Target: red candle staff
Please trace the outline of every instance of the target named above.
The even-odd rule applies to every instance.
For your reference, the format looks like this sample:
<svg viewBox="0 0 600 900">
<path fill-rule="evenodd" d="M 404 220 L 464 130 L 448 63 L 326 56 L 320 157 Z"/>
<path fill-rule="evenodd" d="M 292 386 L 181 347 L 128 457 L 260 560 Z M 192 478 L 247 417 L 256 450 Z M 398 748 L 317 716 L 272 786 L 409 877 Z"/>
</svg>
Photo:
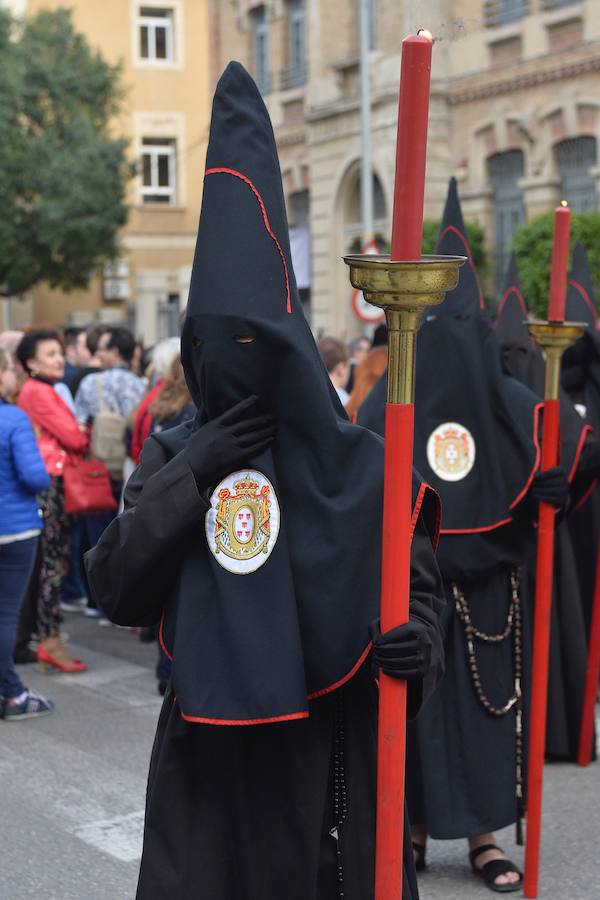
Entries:
<svg viewBox="0 0 600 900">
<path fill-rule="evenodd" d="M 366 255 L 345 257 L 353 287 L 362 291 L 366 300 L 385 311 L 388 330 L 388 393 L 386 406 L 382 550 L 381 631 L 385 632 L 409 620 L 414 408 L 414 378 L 416 335 L 422 310 L 441 302 L 446 291 L 453 289 L 458 281 L 458 270 L 465 257 L 421 257 L 424 182 L 432 38 L 426 31 L 403 41 L 391 257 Z M 379 697 L 375 900 L 402 900 L 406 712 L 406 684 L 380 673 Z"/>
<path fill-rule="evenodd" d="M 555 508 L 542 501 L 539 506 L 532 683 L 531 691 L 526 843 L 525 856 L 524 896 L 528 898 L 536 898 L 538 892 L 544 760 L 545 752 L 551 611 L 552 599 L 555 522 Z M 550 296 L 548 322 L 528 322 L 529 329 L 536 341 L 545 351 L 546 362 L 541 471 L 557 466 L 559 458 L 559 391 L 561 358 L 564 351 L 581 333 L 584 326 L 564 322 L 570 230 L 570 212 L 564 203 L 555 211 Z"/>
<path fill-rule="evenodd" d="M 580 736 L 577 761 L 579 766 L 585 767 L 589 765 L 592 759 L 594 727 L 595 709 L 600 673 L 600 547 L 597 557 L 594 598 L 588 649 L 588 653 L 581 719 Z"/>
</svg>

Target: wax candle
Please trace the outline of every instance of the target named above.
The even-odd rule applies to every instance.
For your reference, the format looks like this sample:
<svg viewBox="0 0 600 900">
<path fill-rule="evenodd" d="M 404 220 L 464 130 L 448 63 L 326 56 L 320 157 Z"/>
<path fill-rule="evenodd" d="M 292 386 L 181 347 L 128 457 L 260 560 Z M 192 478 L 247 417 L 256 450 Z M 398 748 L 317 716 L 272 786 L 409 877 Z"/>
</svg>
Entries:
<svg viewBox="0 0 600 900">
<path fill-rule="evenodd" d="M 433 39 L 427 31 L 405 37 L 402 45 L 401 72 L 397 135 L 395 182 L 391 250 L 391 261 L 412 261 L 421 259 L 422 232 L 429 100 Z"/>
<path fill-rule="evenodd" d="M 555 209 L 552 255 L 552 263 L 549 300 L 548 320 L 552 322 L 564 322 L 565 311 L 567 284 L 567 274 L 569 250 L 571 215 L 571 211 L 568 207 L 566 201 L 562 201 L 560 206 Z"/>
</svg>

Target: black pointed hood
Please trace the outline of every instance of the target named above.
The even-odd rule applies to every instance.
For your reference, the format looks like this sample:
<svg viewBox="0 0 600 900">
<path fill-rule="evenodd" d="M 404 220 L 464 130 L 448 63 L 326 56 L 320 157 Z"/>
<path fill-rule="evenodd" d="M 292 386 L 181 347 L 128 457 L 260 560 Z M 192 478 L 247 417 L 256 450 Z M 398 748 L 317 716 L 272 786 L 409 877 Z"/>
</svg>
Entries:
<svg viewBox="0 0 600 900">
<path fill-rule="evenodd" d="M 214 96 L 202 205 L 182 347 L 182 359 L 189 387 L 199 410 L 196 429 L 253 393 L 274 417 L 278 431 L 272 447 L 209 491 L 211 509 L 180 575 L 176 608 L 165 612 L 164 642 L 173 657 L 173 685 L 184 715 L 194 721 L 227 724 L 254 724 L 307 717 L 309 700 L 343 685 L 366 657 L 369 649 L 368 624 L 379 614 L 383 445 L 379 437 L 349 422 L 328 377 L 299 302 L 292 267 L 281 176 L 270 118 L 254 81 L 240 64 L 233 62 L 221 77 Z M 156 437 L 171 454 L 180 451 L 190 433 L 177 430 Z M 434 512 L 434 492 L 422 490 L 426 508 Z M 243 516 L 247 533 L 242 530 L 237 517 Z"/>
<path fill-rule="evenodd" d="M 516 254 L 512 253 L 506 275 L 504 289 L 498 305 L 497 315 L 494 324 L 494 328 L 498 341 L 502 347 L 513 347 L 527 350 L 533 348 L 533 341 L 529 333 L 526 323 L 529 315 L 527 305 L 519 281 Z"/>
<path fill-rule="evenodd" d="M 543 395 L 543 362 L 538 349 L 527 328 L 528 308 L 519 281 L 516 257 L 513 253 L 507 270 L 504 289 L 498 305 L 498 312 L 493 326 L 500 348 L 505 367 L 511 375 Z M 541 386 L 538 382 L 540 363 L 542 367 L 541 378 Z"/>
<path fill-rule="evenodd" d="M 471 251 L 468 241 L 458 194 L 456 178 L 452 177 L 449 184 L 447 197 L 439 235 L 435 250 L 436 254 L 466 256 L 468 261 L 459 269 L 459 282 L 456 288 L 447 294 L 444 303 L 435 309 L 435 315 L 439 317 L 464 315 L 484 308 L 483 296 L 475 268 Z"/>
<path fill-rule="evenodd" d="M 566 319 L 570 321 L 585 322 L 588 326 L 588 331 L 596 331 L 600 330 L 600 325 L 588 257 L 585 247 L 578 241 L 573 247 L 572 266 L 568 282 L 568 289 L 566 305 Z"/>
</svg>

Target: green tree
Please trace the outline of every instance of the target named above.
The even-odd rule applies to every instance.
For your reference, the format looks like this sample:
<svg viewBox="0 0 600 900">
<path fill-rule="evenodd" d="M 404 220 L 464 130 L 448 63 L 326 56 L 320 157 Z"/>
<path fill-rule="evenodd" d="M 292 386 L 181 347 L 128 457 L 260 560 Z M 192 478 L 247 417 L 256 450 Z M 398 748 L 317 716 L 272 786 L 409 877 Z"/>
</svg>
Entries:
<svg viewBox="0 0 600 900">
<path fill-rule="evenodd" d="M 126 157 L 127 142 L 111 135 L 111 120 L 118 114 L 122 100 L 119 66 L 111 66 L 74 30 L 68 9 L 42 12 L 22 22 L 0 9 L 0 295 L 18 295 L 42 280 L 66 290 L 86 286 L 97 265 L 117 255 L 117 234 L 127 220 L 126 187 L 133 170 Z"/>
<path fill-rule="evenodd" d="M 538 216 L 522 226 L 513 237 L 512 247 L 516 253 L 520 280 L 526 302 L 533 313 L 542 318 L 546 317 L 547 310 L 551 263 L 553 223 L 554 215 L 552 211 Z M 574 213 L 572 217 L 571 232 L 571 245 L 579 241 L 585 246 L 588 252 L 596 292 L 600 291 L 600 213 Z"/>
</svg>

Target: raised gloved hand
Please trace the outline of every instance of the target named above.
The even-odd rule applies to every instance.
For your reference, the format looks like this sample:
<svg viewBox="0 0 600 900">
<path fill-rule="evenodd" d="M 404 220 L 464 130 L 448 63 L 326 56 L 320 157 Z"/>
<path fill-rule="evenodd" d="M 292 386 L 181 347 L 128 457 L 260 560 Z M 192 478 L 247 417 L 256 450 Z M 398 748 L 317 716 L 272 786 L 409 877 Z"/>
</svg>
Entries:
<svg viewBox="0 0 600 900">
<path fill-rule="evenodd" d="M 432 651 L 432 641 L 428 627 L 417 619 L 412 619 L 407 623 L 381 634 L 379 619 L 372 623 L 370 631 L 373 646 L 372 657 L 373 665 L 389 676 L 408 681 L 423 679 L 430 670 Z"/>
<path fill-rule="evenodd" d="M 242 401 L 223 414 L 200 427 L 191 437 L 184 451 L 199 488 L 204 489 L 215 484 L 225 475 L 246 465 L 249 460 L 263 452 L 273 441 L 276 432 L 273 417 L 267 414 L 258 414 L 257 409 L 258 398 L 253 395 Z"/>
<path fill-rule="evenodd" d="M 566 506 L 569 498 L 569 484 L 568 479 L 562 468 L 557 466 L 542 472 L 537 472 L 533 480 L 531 491 L 532 496 L 536 501 L 548 503 L 556 508 L 560 508 Z"/>
</svg>

